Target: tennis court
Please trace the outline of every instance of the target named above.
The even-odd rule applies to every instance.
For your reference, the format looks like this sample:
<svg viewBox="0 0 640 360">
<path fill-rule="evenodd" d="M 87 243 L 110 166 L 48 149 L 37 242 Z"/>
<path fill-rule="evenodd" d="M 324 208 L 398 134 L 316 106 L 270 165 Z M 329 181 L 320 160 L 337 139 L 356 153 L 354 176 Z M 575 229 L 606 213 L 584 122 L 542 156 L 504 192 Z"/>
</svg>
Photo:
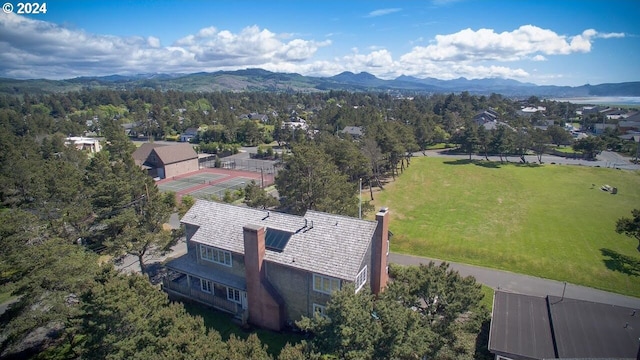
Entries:
<svg viewBox="0 0 640 360">
<path fill-rule="evenodd" d="M 214 196 L 220 199 L 222 198 L 227 190 L 234 191 L 246 187 L 252 180 L 259 184 L 260 180 L 259 179 L 255 179 L 243 177 L 234 177 L 226 181 L 217 183 L 212 185 L 200 188 L 186 193 L 194 197 L 204 199 L 209 199 Z"/>
<path fill-rule="evenodd" d="M 182 177 L 174 177 L 170 179 L 166 179 L 160 183 L 157 184 L 158 188 L 162 191 L 184 192 L 186 190 L 190 188 L 207 184 L 221 179 L 229 175 L 223 174 L 217 174 L 206 172 L 200 172 L 200 173 L 193 175 Z"/>
</svg>

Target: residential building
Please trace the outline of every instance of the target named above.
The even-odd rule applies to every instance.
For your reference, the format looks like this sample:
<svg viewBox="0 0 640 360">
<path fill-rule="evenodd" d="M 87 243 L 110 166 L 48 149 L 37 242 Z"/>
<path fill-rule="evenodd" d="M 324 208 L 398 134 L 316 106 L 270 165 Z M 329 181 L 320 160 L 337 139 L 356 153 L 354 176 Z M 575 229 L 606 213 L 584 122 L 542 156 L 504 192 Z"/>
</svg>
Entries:
<svg viewBox="0 0 640 360">
<path fill-rule="evenodd" d="M 98 153 L 101 149 L 100 141 L 98 139 L 86 137 L 68 137 L 64 140 L 66 145 L 73 145 L 77 150 L 87 151 L 91 153 Z"/>
<path fill-rule="evenodd" d="M 618 128 L 619 132 L 624 133 L 634 133 L 640 131 L 640 111 L 630 115 L 626 119 L 618 121 Z"/>
<path fill-rule="evenodd" d="M 478 126 L 482 126 L 486 123 L 499 121 L 499 114 L 495 111 L 493 109 L 489 109 L 483 111 L 476 114 L 472 119 Z"/>
<path fill-rule="evenodd" d="M 594 134 L 599 135 L 605 133 L 606 130 L 608 129 L 615 130 L 617 129 L 617 125 L 615 124 L 597 123 L 595 124 L 594 125 Z"/>
<path fill-rule="evenodd" d="M 540 106 L 532 107 L 534 106 L 526 106 L 528 107 L 524 107 L 519 110 L 518 109 L 518 114 L 521 116 L 529 117 L 538 112 L 542 113 L 546 112 L 546 107 Z"/>
<path fill-rule="evenodd" d="M 496 360 L 549 359 L 636 359 L 639 354 L 640 322 L 640 313 L 636 309 L 554 296 L 539 297 L 499 291 L 495 291 L 488 349 L 496 356 Z"/>
<path fill-rule="evenodd" d="M 188 128 L 181 134 L 180 135 L 180 142 L 189 142 L 198 135 L 198 128 Z"/>
<path fill-rule="evenodd" d="M 163 179 L 181 175 L 199 170 L 198 155 L 190 144 L 182 144 L 168 145 L 152 143 L 145 143 L 136 150 L 132 155 L 136 164 L 140 166 L 147 171 L 150 176 Z"/>
<path fill-rule="evenodd" d="M 389 212 L 384 208 L 377 213 L 375 221 L 365 220 L 308 210 L 304 216 L 299 216 L 202 200 L 198 200 L 181 220 L 186 229 L 188 253 L 165 264 L 171 272 L 163 281 L 163 289 L 172 296 L 193 300 L 233 314 L 242 321 L 273 330 L 279 330 L 304 316 L 313 316 L 315 312 L 322 314 L 332 293 L 353 282 L 356 292 L 368 285 L 372 292 L 378 294 L 385 288 L 388 280 L 389 227 Z"/>
<path fill-rule="evenodd" d="M 352 137 L 357 139 L 362 137 L 364 134 L 363 128 L 359 126 L 346 126 L 342 131 L 341 129 L 341 133 L 351 135 Z"/>
</svg>

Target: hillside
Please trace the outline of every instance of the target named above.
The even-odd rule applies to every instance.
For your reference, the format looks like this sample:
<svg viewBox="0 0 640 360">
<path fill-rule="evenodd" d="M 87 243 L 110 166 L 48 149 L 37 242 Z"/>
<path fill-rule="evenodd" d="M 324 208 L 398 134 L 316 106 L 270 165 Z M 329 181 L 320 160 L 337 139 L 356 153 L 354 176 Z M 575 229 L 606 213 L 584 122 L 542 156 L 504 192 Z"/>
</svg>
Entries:
<svg viewBox="0 0 640 360">
<path fill-rule="evenodd" d="M 576 87 L 562 86 L 543 86 L 506 79 L 464 79 L 442 80 L 430 78 L 420 79 L 409 76 L 401 76 L 392 80 L 385 80 L 368 73 L 357 74 L 346 72 L 330 77 L 313 77 L 292 73 L 276 73 L 260 69 L 248 69 L 235 71 L 204 72 L 189 74 L 143 74 L 130 76 L 114 75 L 99 77 L 84 77 L 62 80 L 46 80 L 42 79 L 22 80 L 0 78 L 0 93 L 9 94 L 65 92 L 86 89 L 125 89 L 148 88 L 166 91 L 172 90 L 192 92 L 235 91 L 309 92 L 334 90 L 357 91 L 374 91 L 395 92 L 408 94 L 445 93 L 468 91 L 469 93 L 487 95 L 494 93 L 510 96 L 578 97 L 593 96 L 640 96 L 640 82 L 630 82 L 610 84 L 586 85 Z"/>
</svg>

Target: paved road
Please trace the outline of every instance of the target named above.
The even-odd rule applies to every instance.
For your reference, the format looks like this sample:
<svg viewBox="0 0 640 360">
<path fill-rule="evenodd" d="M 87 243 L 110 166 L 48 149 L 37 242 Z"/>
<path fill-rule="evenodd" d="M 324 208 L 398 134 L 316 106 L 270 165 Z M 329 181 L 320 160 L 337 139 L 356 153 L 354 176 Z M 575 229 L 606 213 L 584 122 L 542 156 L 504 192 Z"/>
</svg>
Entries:
<svg viewBox="0 0 640 360">
<path fill-rule="evenodd" d="M 566 283 L 566 291 L 564 282 L 546 279 L 504 271 L 456 263 L 450 263 L 451 268 L 458 271 L 462 276 L 474 276 L 477 281 L 494 289 L 499 289 L 528 295 L 541 296 L 551 295 L 562 296 L 563 290 L 565 291 L 565 297 L 633 308 L 640 309 L 640 299 L 577 285 Z M 395 253 L 390 253 L 390 262 L 402 265 L 418 265 L 432 261 L 440 264 L 441 260 L 420 257 Z"/>
<path fill-rule="evenodd" d="M 592 161 L 580 159 L 572 159 L 551 155 L 542 155 L 542 162 L 545 164 L 551 164 L 551 163 L 567 165 L 576 165 L 609 168 L 617 168 L 629 170 L 640 170 L 640 165 L 631 163 L 631 158 L 621 156 L 615 152 L 603 151 L 596 159 Z M 463 154 L 450 154 L 442 150 L 429 150 L 425 152 L 426 156 L 437 157 L 443 157 L 455 159 L 468 159 L 470 156 Z M 538 163 L 537 156 L 533 155 L 528 155 L 524 157 L 528 163 Z M 472 155 L 471 158 L 475 160 L 485 160 L 484 156 L 478 155 Z M 514 156 L 507 158 L 511 162 L 519 162 L 521 158 Z M 498 156 L 489 156 L 490 161 L 500 161 Z M 413 156 L 423 156 L 423 152 L 415 152 Z"/>
</svg>

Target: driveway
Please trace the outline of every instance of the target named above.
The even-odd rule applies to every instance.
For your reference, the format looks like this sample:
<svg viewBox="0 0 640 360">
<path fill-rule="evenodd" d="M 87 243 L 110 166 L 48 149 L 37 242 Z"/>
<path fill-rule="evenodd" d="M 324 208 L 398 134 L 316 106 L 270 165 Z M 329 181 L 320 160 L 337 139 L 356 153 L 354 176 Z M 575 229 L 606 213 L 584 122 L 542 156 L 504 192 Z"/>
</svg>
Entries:
<svg viewBox="0 0 640 360">
<path fill-rule="evenodd" d="M 536 296 L 552 295 L 561 297 L 564 293 L 564 297 L 632 308 L 640 310 L 640 298 L 632 297 L 567 283 L 562 282 L 504 271 L 469 265 L 449 262 L 450 268 L 457 271 L 463 276 L 473 276 L 479 282 L 492 288 L 517 293 Z M 422 263 L 426 264 L 433 261 L 439 264 L 442 260 L 414 256 L 396 253 L 390 253 L 390 262 L 401 265 L 418 265 Z"/>
</svg>

